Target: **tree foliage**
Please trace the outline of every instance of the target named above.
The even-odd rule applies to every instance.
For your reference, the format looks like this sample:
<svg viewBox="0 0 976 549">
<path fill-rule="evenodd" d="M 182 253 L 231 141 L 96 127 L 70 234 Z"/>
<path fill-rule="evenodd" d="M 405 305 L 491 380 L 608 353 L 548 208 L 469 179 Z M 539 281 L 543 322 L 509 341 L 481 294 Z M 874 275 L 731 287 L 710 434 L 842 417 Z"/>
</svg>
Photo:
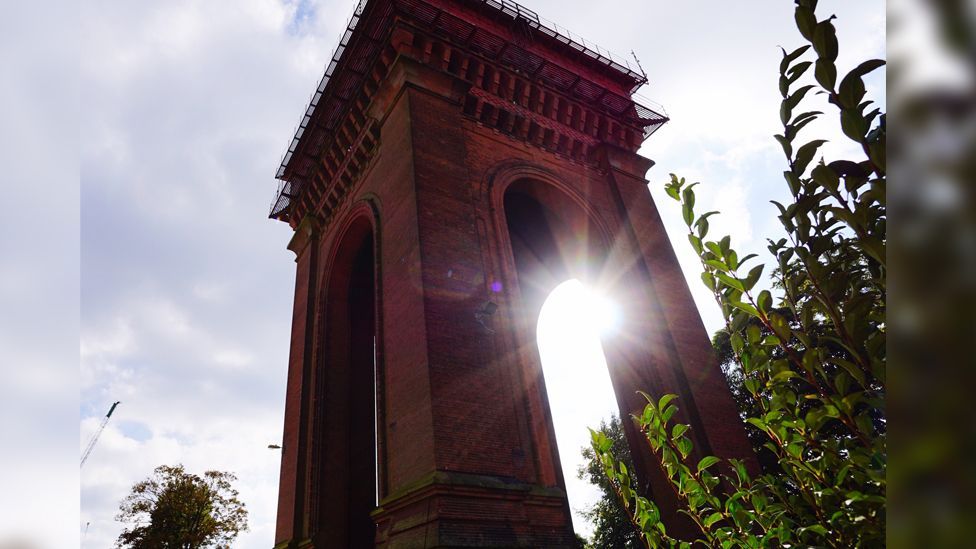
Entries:
<svg viewBox="0 0 976 549">
<path fill-rule="evenodd" d="M 885 115 L 866 98 L 863 76 L 885 64 L 880 60 L 865 61 L 838 80 L 836 61 L 839 47 L 831 17 L 818 21 L 815 0 L 798 0 L 795 12 L 796 27 L 808 44 L 783 55 L 779 70 L 781 134 L 776 136 L 789 165 L 783 176 L 793 198 L 789 204 L 776 204 L 786 237 L 769 241 L 768 249 L 776 265 L 773 290 L 757 290 L 764 266 L 748 265 L 755 255 L 739 257 L 728 237 L 708 241 L 708 218 L 717 212 L 696 214 L 694 185 L 672 174 L 666 193 L 680 203 L 690 243 L 702 262 L 702 280 L 721 307 L 732 357 L 750 401 L 747 423 L 763 436 L 763 445 L 775 458 L 776 467 L 753 479 L 741 462 L 707 456 L 694 463 L 688 425 L 670 422 L 676 410 L 675 395 L 649 396 L 643 412 L 635 418 L 687 514 L 701 531 L 696 540 L 680 540 L 667 533 L 656 505 L 634 490 L 629 466 L 616 459 L 608 436 L 591 429 L 593 448 L 609 480 L 647 546 L 775 547 L 786 546 L 870 547 L 884 545 L 887 460 L 885 406 L 886 215 Z M 810 92 L 824 93 L 838 113 L 843 134 L 857 144 L 862 158 L 814 162 L 824 139 L 799 140 L 800 130 L 824 113 L 800 109 Z M 812 67 L 814 83 L 797 85 Z"/>
<path fill-rule="evenodd" d="M 236 478 L 232 473 L 207 470 L 202 476 L 187 473 L 182 465 L 172 466 L 163 465 L 156 468 L 150 477 L 135 484 L 130 493 L 120 504 L 120 511 L 116 519 L 130 525 L 117 539 L 117 547 L 165 549 L 193 549 L 207 547 L 228 547 L 240 532 L 247 530 L 247 511 L 231 484 Z"/>
<path fill-rule="evenodd" d="M 582 453 L 585 462 L 578 470 L 578 478 L 587 480 L 601 490 L 601 498 L 582 515 L 594 525 L 594 534 L 587 546 L 598 548 L 620 548 L 631 549 L 643 547 L 639 532 L 635 530 L 627 513 L 614 491 L 614 487 L 604 473 L 602 465 L 592 448 L 584 447 Z M 632 462 L 622 423 L 616 415 L 611 415 L 610 421 L 602 421 L 599 430 L 610 442 L 610 450 L 619 461 L 625 463 L 627 467 L 632 468 Z"/>
</svg>

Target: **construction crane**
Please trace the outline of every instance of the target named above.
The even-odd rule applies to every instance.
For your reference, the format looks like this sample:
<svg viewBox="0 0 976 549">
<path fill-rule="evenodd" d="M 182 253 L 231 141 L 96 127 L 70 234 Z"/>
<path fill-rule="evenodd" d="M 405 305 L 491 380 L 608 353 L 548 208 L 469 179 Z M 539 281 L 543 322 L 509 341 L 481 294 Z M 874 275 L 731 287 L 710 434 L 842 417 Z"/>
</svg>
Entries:
<svg viewBox="0 0 976 549">
<path fill-rule="evenodd" d="M 100 436 L 117 406 L 121 402 L 117 401 L 113 403 L 105 417 L 102 419 L 101 423 L 89 441 L 81 458 L 80 466 L 82 468 L 90 455 Z"/>
</svg>

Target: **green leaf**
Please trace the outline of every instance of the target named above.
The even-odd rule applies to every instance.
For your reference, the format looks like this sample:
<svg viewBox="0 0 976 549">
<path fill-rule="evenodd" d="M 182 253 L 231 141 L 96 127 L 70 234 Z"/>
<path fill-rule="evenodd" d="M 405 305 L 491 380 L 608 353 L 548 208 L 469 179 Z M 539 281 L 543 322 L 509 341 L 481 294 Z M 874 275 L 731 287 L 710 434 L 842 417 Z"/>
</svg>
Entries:
<svg viewBox="0 0 976 549">
<path fill-rule="evenodd" d="M 808 40 L 812 41 L 814 34 L 814 30 L 816 26 L 816 18 L 813 9 L 803 6 L 798 6 L 795 10 L 795 19 L 796 25 L 802 36 Z"/>
<path fill-rule="evenodd" d="M 819 58 L 834 61 L 837 59 L 838 51 L 838 45 L 835 28 L 831 22 L 832 17 L 818 23 L 814 29 L 813 38 L 812 42 Z"/>
<path fill-rule="evenodd" d="M 675 200 L 680 200 L 679 191 L 674 185 L 668 184 L 665 188 L 666 194 Z"/>
<path fill-rule="evenodd" d="M 827 536 L 827 531 L 825 527 L 819 524 L 813 524 L 815 525 L 808 526 L 800 529 L 800 533 L 808 532 L 812 532 L 817 534 L 821 536 Z"/>
<path fill-rule="evenodd" d="M 880 67 L 885 65 L 885 61 L 877 59 L 873 59 L 862 63 L 850 71 L 842 80 L 838 89 L 838 101 L 842 107 L 850 109 L 855 109 L 861 102 L 865 94 L 865 88 L 862 77 Z"/>
<path fill-rule="evenodd" d="M 804 118 L 801 122 L 794 124 L 787 125 L 785 128 L 785 132 L 790 139 L 794 139 L 803 128 L 815 119 L 815 118 Z"/>
<path fill-rule="evenodd" d="M 814 167 L 811 173 L 811 177 L 819 184 L 830 191 L 835 192 L 838 190 L 840 182 L 838 175 L 828 166 L 821 163 Z"/>
<path fill-rule="evenodd" d="M 697 466 L 697 469 L 699 473 L 705 470 L 709 467 L 720 461 L 720 459 L 714 456 L 706 456 L 700 460 Z"/>
<path fill-rule="evenodd" d="M 728 267 L 720 261 L 710 259 L 705 261 L 706 265 L 710 266 L 720 272 L 728 271 Z M 706 243 L 706 247 L 710 243 Z"/>
<path fill-rule="evenodd" d="M 826 140 L 818 139 L 809 142 L 800 147 L 797 152 L 796 157 L 793 163 L 793 173 L 799 177 L 804 173 L 809 163 L 813 158 L 820 146 L 827 142 Z"/>
<path fill-rule="evenodd" d="M 740 354 L 744 347 L 744 342 L 741 336 L 737 331 L 730 336 L 730 343 L 732 348 L 735 353 Z"/>
<path fill-rule="evenodd" d="M 787 381 L 793 378 L 798 377 L 796 373 L 791 370 L 784 370 L 772 376 L 771 381 L 778 383 Z"/>
<path fill-rule="evenodd" d="M 823 59 L 818 59 L 815 64 L 815 77 L 818 83 L 824 88 L 828 90 L 833 90 L 837 74 L 836 67 L 833 62 Z"/>
<path fill-rule="evenodd" d="M 844 134 L 853 140 L 859 142 L 863 140 L 868 128 L 862 116 L 854 110 L 845 109 L 841 111 L 841 127 Z"/>
<path fill-rule="evenodd" d="M 715 512 L 710 515 L 704 519 L 703 524 L 707 529 L 717 522 L 722 519 L 722 514 L 719 512 Z"/>
<path fill-rule="evenodd" d="M 798 194 L 801 188 L 801 182 L 795 173 L 790 170 L 786 170 L 788 171 L 784 171 L 784 177 L 787 182 L 790 189 L 792 195 L 795 196 Z M 785 215 L 786 211 L 785 208 L 781 207 L 781 214 Z M 779 205 L 774 200 L 773 203 Z"/>
<path fill-rule="evenodd" d="M 658 410 L 662 410 L 671 402 L 677 398 L 677 394 L 664 394 L 658 402 Z"/>
<path fill-rule="evenodd" d="M 711 290 L 715 290 L 715 281 L 713 276 L 708 272 L 701 272 L 701 278 L 704 284 Z"/>
<path fill-rule="evenodd" d="M 866 60 L 868 61 L 863 62 L 851 71 L 862 76 L 866 75 L 881 67 L 886 65 L 886 61 L 878 59 Z"/>
<path fill-rule="evenodd" d="M 780 144 L 784 152 L 784 155 L 788 158 L 792 158 L 792 145 L 791 140 L 783 135 L 778 134 L 773 136 Z"/>
<path fill-rule="evenodd" d="M 839 357 L 830 357 L 828 360 L 832 363 L 842 368 L 863 387 L 867 386 L 865 373 L 857 366 L 849 361 Z"/>
<path fill-rule="evenodd" d="M 792 67 L 788 72 L 788 82 L 791 83 L 795 82 L 798 79 L 807 71 L 812 64 L 813 63 L 809 61 L 805 61 L 797 64 Z"/>
<path fill-rule="evenodd" d="M 856 108 L 863 98 L 866 92 L 865 86 L 861 76 L 852 71 L 843 78 L 837 90 L 837 99 L 842 107 L 850 109 Z"/>
<path fill-rule="evenodd" d="M 742 283 L 738 280 L 724 273 L 720 272 L 716 272 L 717 276 L 722 283 L 729 287 L 740 291 L 744 291 L 744 287 Z"/>
<path fill-rule="evenodd" d="M 760 328 L 754 324 L 747 327 L 746 331 L 747 339 L 750 344 L 754 345 L 760 340 L 762 336 Z"/>
<path fill-rule="evenodd" d="M 750 378 L 745 380 L 744 384 L 745 388 L 749 391 L 749 393 L 755 396 L 758 392 L 760 387 L 760 381 L 754 378 Z"/>
<path fill-rule="evenodd" d="M 695 195 L 692 189 L 697 183 L 689 186 L 683 190 L 682 195 L 683 201 L 691 208 L 693 208 L 695 204 Z"/>
<path fill-rule="evenodd" d="M 751 316 L 755 317 L 759 317 L 757 310 L 750 304 L 746 303 L 736 300 L 730 300 L 732 304 L 735 308 L 740 310 L 746 313 Z"/>
<path fill-rule="evenodd" d="M 749 314 L 742 313 L 741 311 L 736 310 L 733 312 L 727 313 L 731 316 L 730 325 L 733 330 L 738 331 L 742 329 L 748 322 L 751 318 Z"/>
<path fill-rule="evenodd" d="M 780 74 L 786 74 L 790 64 L 808 50 L 811 46 L 805 45 L 787 54 L 785 49 L 781 48 L 783 54 L 783 58 L 780 65 Z"/>
<path fill-rule="evenodd" d="M 661 422 L 666 425 L 670 420 L 673 415 L 677 412 L 678 407 L 674 405 L 670 405 L 661 411 Z"/>
<path fill-rule="evenodd" d="M 684 220 L 686 224 L 690 229 L 694 220 L 694 214 L 692 208 L 686 204 L 682 204 L 682 215 Z"/>
<path fill-rule="evenodd" d="M 748 291 L 752 289 L 758 281 L 763 271 L 764 265 L 760 264 L 761 265 L 757 265 L 751 269 L 743 281 L 744 291 Z"/>
<path fill-rule="evenodd" d="M 736 459 L 729 459 L 728 462 L 732 465 L 738 479 L 740 483 L 749 482 L 750 477 L 744 464 L 742 460 Z"/>
<path fill-rule="evenodd" d="M 671 436 L 672 440 L 677 439 L 689 429 L 689 425 L 677 423 L 673 427 Z"/>
<path fill-rule="evenodd" d="M 769 318 L 770 325 L 777 336 L 779 336 L 781 340 L 788 341 L 789 339 L 789 335 L 791 331 L 785 319 L 780 314 L 774 313 L 770 313 L 768 318 Z"/>
<path fill-rule="evenodd" d="M 720 213 L 717 211 L 710 211 L 702 215 L 696 220 L 695 225 L 696 230 L 697 229 L 699 238 L 704 238 L 707 234 L 709 226 L 707 219 L 711 216 Z M 700 255 L 701 250 L 697 250 Z"/>
<path fill-rule="evenodd" d="M 798 89 L 791 95 L 787 97 L 781 102 L 780 115 L 781 123 L 786 127 L 792 117 L 792 111 L 809 91 L 814 86 L 810 85 L 806 85 Z"/>
<path fill-rule="evenodd" d="M 763 290 L 759 295 L 757 299 L 757 304 L 760 310 L 764 312 L 768 312 L 772 306 L 772 298 L 771 293 L 767 290 Z"/>
<path fill-rule="evenodd" d="M 726 257 L 727 262 L 729 266 L 733 271 L 738 269 L 740 265 L 736 251 L 730 249 Z"/>
<path fill-rule="evenodd" d="M 726 235 L 720 240 L 719 245 L 720 249 L 722 250 L 723 254 L 727 254 L 730 249 L 731 239 L 730 235 Z"/>
<path fill-rule="evenodd" d="M 762 431 L 766 431 L 768 427 L 766 423 L 761 419 L 753 417 L 746 418 L 746 421 Z"/>
<path fill-rule="evenodd" d="M 791 124 L 795 125 L 816 119 L 818 116 L 824 114 L 820 111 L 807 111 L 795 116 L 791 123 Z"/>
</svg>

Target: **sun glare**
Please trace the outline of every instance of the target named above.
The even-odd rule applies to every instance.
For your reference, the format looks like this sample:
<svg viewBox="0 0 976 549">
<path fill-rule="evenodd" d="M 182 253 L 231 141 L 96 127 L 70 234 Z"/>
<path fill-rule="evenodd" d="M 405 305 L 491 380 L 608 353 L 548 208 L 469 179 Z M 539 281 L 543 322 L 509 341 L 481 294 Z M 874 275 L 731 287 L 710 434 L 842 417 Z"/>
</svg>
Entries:
<svg viewBox="0 0 976 549">
<path fill-rule="evenodd" d="M 619 327 L 620 317 L 618 310 L 610 299 L 583 285 L 579 280 L 574 279 L 562 283 L 553 290 L 541 308 L 537 330 L 537 339 L 563 474 L 573 514 L 574 529 L 585 536 L 591 535 L 593 527 L 581 514 L 600 498 L 600 490 L 585 480 L 577 479 L 577 471 L 583 462 L 581 450 L 590 443 L 587 427 L 597 428 L 601 422 L 618 411 L 601 342 L 601 336 L 609 336 Z"/>
<path fill-rule="evenodd" d="M 546 330 L 559 333 L 575 333 L 579 335 L 589 335 L 606 336 L 615 330 L 619 322 L 619 314 L 613 302 L 604 296 L 584 286 L 579 280 L 571 279 L 557 286 L 548 297 L 540 314 L 540 326 L 545 318 Z"/>
</svg>

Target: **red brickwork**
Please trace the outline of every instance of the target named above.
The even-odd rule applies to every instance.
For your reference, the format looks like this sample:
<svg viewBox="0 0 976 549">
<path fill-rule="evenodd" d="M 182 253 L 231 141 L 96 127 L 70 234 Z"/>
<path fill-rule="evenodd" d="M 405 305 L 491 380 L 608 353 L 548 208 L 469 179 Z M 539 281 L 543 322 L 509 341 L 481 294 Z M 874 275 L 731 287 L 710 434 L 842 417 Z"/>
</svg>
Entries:
<svg viewBox="0 0 976 549">
<path fill-rule="evenodd" d="M 570 547 L 575 545 L 535 338 L 535 321 L 545 292 L 526 283 L 535 273 L 514 243 L 505 198 L 516 193 L 553 214 L 527 234 L 561 225 L 556 244 L 572 246 L 572 235 L 589 234 L 580 247 L 600 260 L 591 273 L 625 306 L 626 329 L 603 343 L 622 416 L 643 407 L 636 390 L 681 394 L 683 419 L 694 425 L 698 448 L 724 456 L 749 458 L 750 450 L 723 377 L 711 357 L 708 339 L 643 178 L 652 163 L 636 154 L 643 130 L 624 115 L 613 116 L 598 103 L 560 92 L 536 77 L 513 71 L 501 55 L 494 60 L 448 41 L 402 14 L 394 19 L 364 87 L 351 105 L 334 146 L 326 147 L 313 181 L 292 204 L 287 219 L 296 229 L 297 276 L 276 539 L 277 546 L 335 547 L 318 510 L 347 496 L 326 489 L 323 448 L 344 442 L 322 427 L 331 409 L 318 378 L 330 369 L 349 367 L 327 361 L 327 284 L 344 265 L 335 257 L 348 227 L 369 221 L 375 266 L 377 383 L 380 505 L 371 515 L 377 526 L 375 544 L 384 547 Z M 669 516 L 674 513 L 672 497 L 638 432 L 628 426 L 639 477 Z M 620 75 L 534 43 L 531 48 L 577 70 L 588 84 L 626 95 L 629 90 Z M 481 24 L 503 40 L 524 43 L 517 28 L 506 27 L 472 2 L 424 2 Z M 383 5 L 379 0 L 366 7 L 364 21 Z"/>
</svg>

